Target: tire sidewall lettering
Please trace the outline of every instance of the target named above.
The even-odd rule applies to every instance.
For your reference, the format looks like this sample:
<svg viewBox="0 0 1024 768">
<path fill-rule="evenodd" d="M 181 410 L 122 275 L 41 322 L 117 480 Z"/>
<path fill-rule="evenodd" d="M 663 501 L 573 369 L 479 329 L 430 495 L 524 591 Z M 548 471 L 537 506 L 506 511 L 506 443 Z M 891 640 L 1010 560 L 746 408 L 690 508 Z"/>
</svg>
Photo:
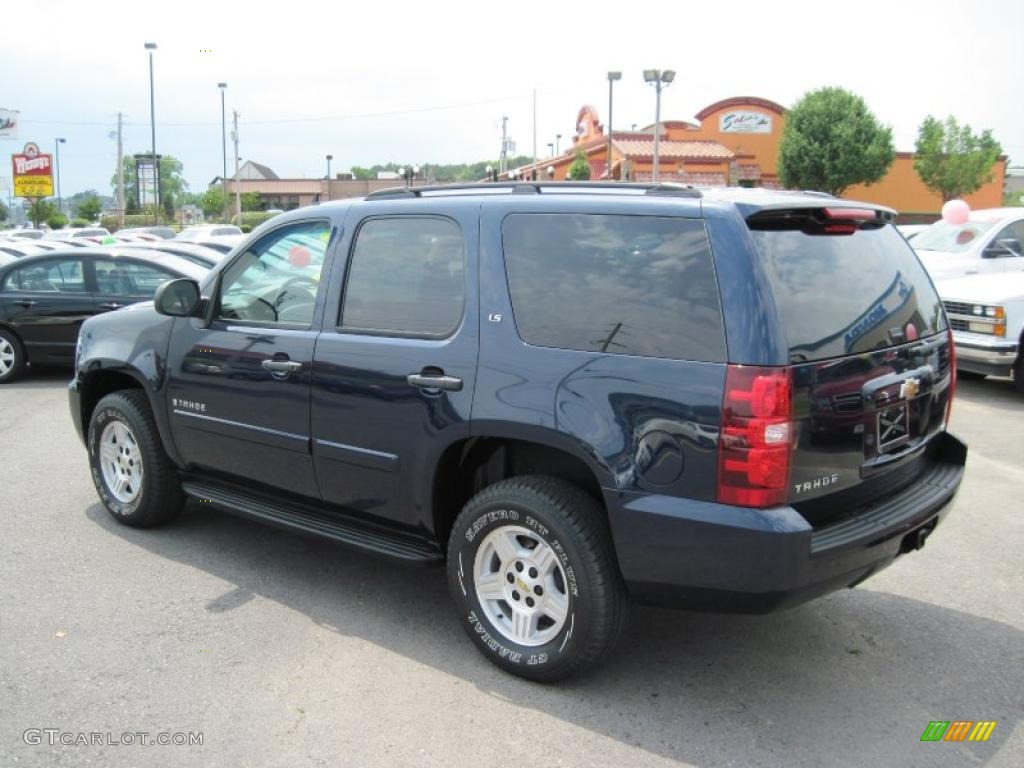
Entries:
<svg viewBox="0 0 1024 768">
<path fill-rule="evenodd" d="M 129 516 L 138 510 L 146 495 L 147 483 L 143 474 L 142 490 L 132 502 L 124 503 L 117 500 L 110 492 L 100 470 L 98 454 L 99 449 L 98 444 L 103 430 L 111 421 L 118 421 L 124 424 L 134 433 L 131 422 L 125 413 L 107 406 L 94 415 L 90 429 L 88 444 L 88 451 L 90 459 L 90 470 L 94 484 L 102 502 L 110 511 L 116 515 L 124 517 Z"/>
</svg>

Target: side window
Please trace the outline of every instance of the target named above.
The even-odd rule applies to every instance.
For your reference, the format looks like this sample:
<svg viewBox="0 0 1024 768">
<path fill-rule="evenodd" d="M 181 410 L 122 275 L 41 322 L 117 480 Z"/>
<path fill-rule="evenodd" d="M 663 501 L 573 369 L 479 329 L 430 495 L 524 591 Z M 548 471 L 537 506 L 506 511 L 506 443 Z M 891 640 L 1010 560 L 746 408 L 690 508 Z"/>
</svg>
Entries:
<svg viewBox="0 0 1024 768">
<path fill-rule="evenodd" d="M 341 322 L 342 329 L 398 336 L 445 337 L 455 331 L 462 319 L 465 294 L 464 265 L 464 239 L 460 227 L 450 219 L 408 216 L 367 220 L 359 229 L 352 254 L 346 286 Z"/>
<path fill-rule="evenodd" d="M 510 214 L 502 224 L 503 246 L 516 327 L 523 341 L 536 346 L 679 359 L 720 362 L 726 359 L 724 327 L 715 272 L 703 221 L 690 219 L 648 216 L 569 214 Z"/>
<path fill-rule="evenodd" d="M 95 268 L 98 294 L 109 296 L 151 297 L 159 285 L 174 278 L 172 274 L 146 264 L 120 259 L 98 259 L 94 262 Z"/>
<path fill-rule="evenodd" d="M 329 221 L 316 221 L 293 224 L 274 231 L 257 241 L 235 259 L 223 276 L 218 317 L 223 319 L 265 323 L 297 324 L 307 326 L 312 323 L 316 297 L 331 232 Z"/>
<path fill-rule="evenodd" d="M 78 259 L 66 259 L 67 260 L 37 262 L 25 265 L 9 274 L 3 289 L 51 293 L 86 293 L 82 262 Z"/>
</svg>

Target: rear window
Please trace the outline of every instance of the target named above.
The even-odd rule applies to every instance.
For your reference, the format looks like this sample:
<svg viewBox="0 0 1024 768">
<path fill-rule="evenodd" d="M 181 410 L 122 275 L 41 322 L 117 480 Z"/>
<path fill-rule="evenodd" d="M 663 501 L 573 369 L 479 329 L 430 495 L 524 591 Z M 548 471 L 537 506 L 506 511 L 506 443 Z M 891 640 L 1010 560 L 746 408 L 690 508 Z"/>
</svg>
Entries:
<svg viewBox="0 0 1024 768">
<path fill-rule="evenodd" d="M 501 231 L 516 328 L 524 342 L 539 346 L 588 351 L 678 359 L 723 362 L 726 357 L 724 330 L 717 283 L 705 228 L 701 220 L 647 216 L 572 214 L 513 214 L 506 217 Z"/>
<path fill-rule="evenodd" d="M 939 297 L 913 251 L 891 224 L 877 229 L 861 229 L 846 235 L 808 234 L 800 230 L 751 230 L 771 283 L 793 362 L 827 359 L 897 345 L 946 329 Z"/>
</svg>

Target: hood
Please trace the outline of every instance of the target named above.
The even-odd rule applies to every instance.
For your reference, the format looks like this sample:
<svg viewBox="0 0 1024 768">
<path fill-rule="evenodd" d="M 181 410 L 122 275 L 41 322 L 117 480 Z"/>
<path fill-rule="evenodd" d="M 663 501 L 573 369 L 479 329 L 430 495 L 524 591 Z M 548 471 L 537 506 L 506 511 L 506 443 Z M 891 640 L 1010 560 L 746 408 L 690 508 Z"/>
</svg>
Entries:
<svg viewBox="0 0 1024 768">
<path fill-rule="evenodd" d="M 974 255 L 956 254 L 948 252 L 922 250 L 915 252 L 935 283 L 949 278 L 979 273 L 979 258 Z"/>
<path fill-rule="evenodd" d="M 937 280 L 936 287 L 941 298 L 976 303 L 1005 302 L 1024 299 L 1024 271 L 970 275 Z"/>
</svg>

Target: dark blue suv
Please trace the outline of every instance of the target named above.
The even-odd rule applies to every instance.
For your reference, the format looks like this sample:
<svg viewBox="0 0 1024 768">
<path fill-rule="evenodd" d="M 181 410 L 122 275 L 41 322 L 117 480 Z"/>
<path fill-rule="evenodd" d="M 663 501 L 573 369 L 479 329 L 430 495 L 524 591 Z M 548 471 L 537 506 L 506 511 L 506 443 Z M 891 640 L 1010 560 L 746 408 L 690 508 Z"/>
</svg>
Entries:
<svg viewBox="0 0 1024 768">
<path fill-rule="evenodd" d="M 409 563 L 445 564 L 459 620 L 482 652 L 507 671 L 540 681 L 562 678 L 603 658 L 624 626 L 629 600 L 729 611 L 765 612 L 859 583 L 903 553 L 919 548 L 945 514 L 962 478 L 967 448 L 945 430 L 955 385 L 954 353 L 940 299 L 912 250 L 892 225 L 892 211 L 809 193 L 694 189 L 665 185 L 519 183 L 393 190 L 290 212 L 265 224 L 203 281 L 177 280 L 161 286 L 154 301 L 87 321 L 81 333 L 69 403 L 101 498 L 115 520 L 150 527 L 176 516 L 186 499 Z"/>
</svg>

